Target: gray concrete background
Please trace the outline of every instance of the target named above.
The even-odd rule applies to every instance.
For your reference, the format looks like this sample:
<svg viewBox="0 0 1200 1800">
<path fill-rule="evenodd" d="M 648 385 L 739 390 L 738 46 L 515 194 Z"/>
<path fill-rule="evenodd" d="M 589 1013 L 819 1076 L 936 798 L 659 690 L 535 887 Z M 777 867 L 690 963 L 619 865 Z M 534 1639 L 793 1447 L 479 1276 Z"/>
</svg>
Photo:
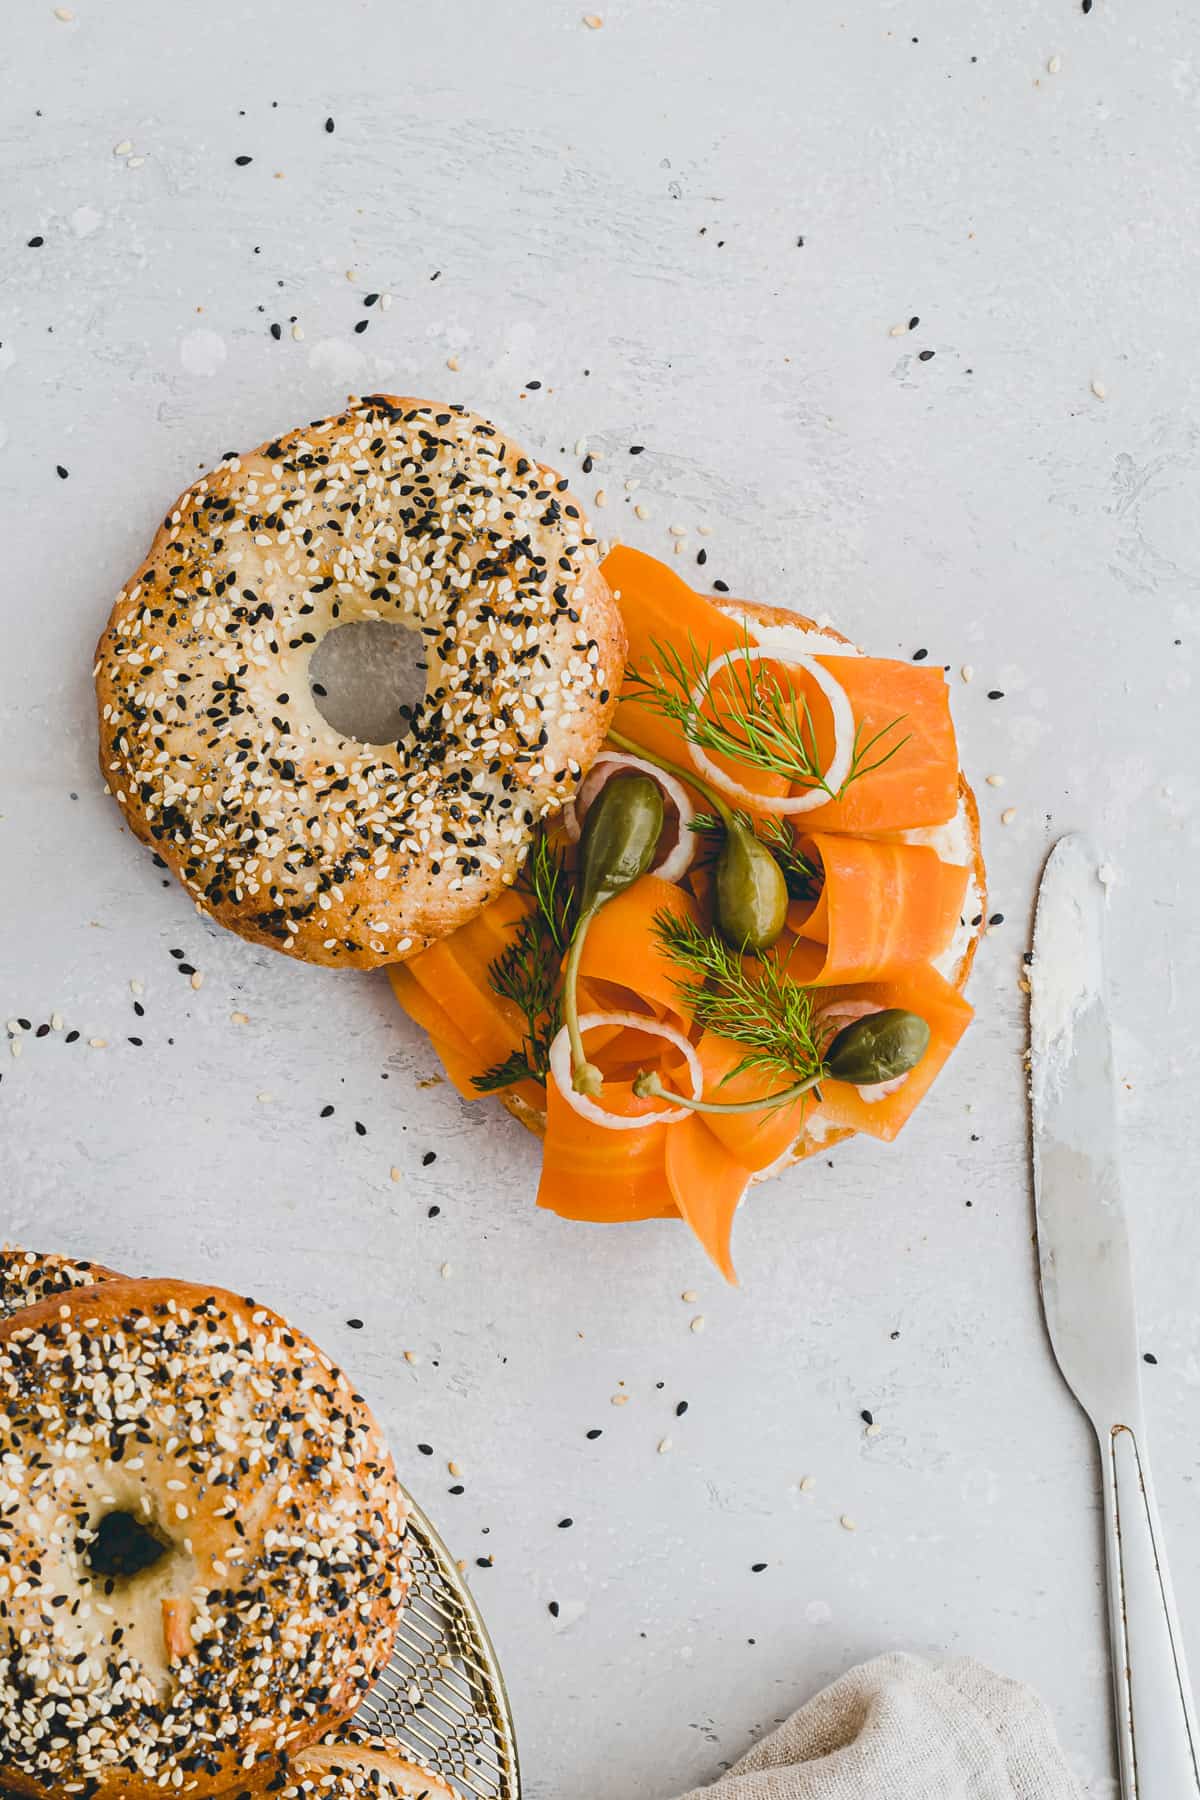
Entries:
<svg viewBox="0 0 1200 1800">
<path fill-rule="evenodd" d="M 474 1580 L 513 1687 L 531 1796 L 666 1796 L 714 1773 L 815 1685 L 882 1647 L 974 1653 L 1042 1690 L 1094 1795 L 1111 1793 L 1092 1447 L 1045 1350 L 1033 1284 L 1018 976 L 1039 860 L 1060 829 L 1090 826 L 1110 854 L 1124 1128 L 1159 1488 L 1188 1635 L 1200 1661 L 1195 1167 L 1198 965 L 1194 660 L 1200 583 L 1196 212 L 1200 55 L 1188 9 L 1162 0 L 871 3 L 842 8 L 784 0 L 597 0 L 598 31 L 572 3 L 213 1 L 199 10 L 144 0 L 79 0 L 66 20 L 43 0 L 8 0 L 0 80 L 0 512 L 3 522 L 2 1013 L 80 1030 L 23 1039 L 0 1084 L 3 1236 L 261 1293 L 348 1361 L 385 1418 L 402 1471 L 462 1557 L 495 1556 Z M 378 979 L 307 970 L 207 927 L 124 830 L 95 773 L 89 656 L 110 601 L 174 494 L 218 454 L 384 386 L 487 410 L 575 476 L 578 439 L 600 454 L 601 527 L 668 556 L 673 522 L 733 590 L 826 611 L 875 651 L 950 663 L 965 764 L 1007 785 L 981 788 L 996 910 L 972 990 L 980 1018 L 931 1100 L 896 1147 L 856 1144 L 757 1193 L 737 1226 L 742 1291 L 724 1292 L 678 1227 L 587 1230 L 535 1213 L 536 1144 L 494 1109 L 461 1105 Z M 198 993 L 174 970 L 172 946 L 205 975 Z"/>
</svg>

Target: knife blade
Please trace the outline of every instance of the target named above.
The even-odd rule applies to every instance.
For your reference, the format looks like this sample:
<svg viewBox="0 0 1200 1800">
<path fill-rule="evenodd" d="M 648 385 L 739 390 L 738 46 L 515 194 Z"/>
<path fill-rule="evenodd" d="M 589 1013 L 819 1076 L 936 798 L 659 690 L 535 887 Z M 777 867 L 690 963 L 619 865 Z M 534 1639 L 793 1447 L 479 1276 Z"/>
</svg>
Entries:
<svg viewBox="0 0 1200 1800">
<path fill-rule="evenodd" d="M 1119 1766 L 1124 1800 L 1200 1800 L 1200 1741 L 1150 1475 L 1143 1423 L 1134 1288 L 1118 1161 L 1118 1131 L 1105 953 L 1105 895 L 1094 850 L 1084 837 L 1068 835 L 1055 846 L 1044 869 L 1036 911 L 1030 981 L 1030 1086 L 1037 1235 L 1043 1307 L 1054 1353 L 1065 1379 L 1094 1425 L 1101 1451 L 1107 1579 Z"/>
<path fill-rule="evenodd" d="M 1119 1174 L 1115 1090 L 1105 962 L 1105 890 L 1098 877 L 1098 859 L 1086 839 L 1073 834 L 1058 841 L 1047 863 L 1038 896 L 1030 974 L 1031 1090 L 1038 1249 L 1045 1316 L 1056 1358 L 1068 1384 L 1100 1430 L 1113 1421 L 1141 1422 L 1141 1399 L 1134 1288 Z"/>
</svg>

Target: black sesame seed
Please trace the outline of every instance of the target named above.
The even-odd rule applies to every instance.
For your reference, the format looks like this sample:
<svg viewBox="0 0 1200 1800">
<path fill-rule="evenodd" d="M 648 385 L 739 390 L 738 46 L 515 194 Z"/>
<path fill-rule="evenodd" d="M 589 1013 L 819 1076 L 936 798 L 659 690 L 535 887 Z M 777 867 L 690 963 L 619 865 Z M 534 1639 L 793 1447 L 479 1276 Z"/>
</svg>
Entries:
<svg viewBox="0 0 1200 1800">
<path fill-rule="evenodd" d="M 476 1558 L 476 1565 L 480 1568 L 490 1568 L 493 1564 L 493 1559 L 489 1556 L 481 1556 Z"/>
<path fill-rule="evenodd" d="M 282 328 L 280 324 L 273 322 L 270 326 L 270 334 L 277 341 L 281 339 L 282 335 Z"/>
<path fill-rule="evenodd" d="M 465 1493 L 465 1486 L 460 1483 L 450 1486 L 448 1490 L 449 1495 L 460 1496 Z"/>
<path fill-rule="evenodd" d="M 685 1399 L 677 1403 L 675 1410 L 675 1416 L 682 1417 L 688 1410 L 689 1404 Z"/>
<path fill-rule="evenodd" d="M 898 1340 L 901 1335 L 899 1329 L 893 1331 L 889 1334 L 892 1341 Z"/>
<path fill-rule="evenodd" d="M 363 1329 L 364 1323 L 361 1318 L 354 1317 L 347 1320 L 346 1323 L 350 1329 L 359 1330 Z"/>
<path fill-rule="evenodd" d="M 730 591 L 727 583 L 721 580 L 714 580 L 713 585 L 715 591 L 722 593 L 727 593 Z"/>
<path fill-rule="evenodd" d="M 913 314 L 908 323 L 908 328 L 910 331 L 916 329 L 920 322 L 919 316 Z"/>
<path fill-rule="evenodd" d="M 326 1104 L 321 1110 L 319 1116 L 322 1118 L 328 1118 L 334 1114 L 335 1108 L 333 1104 Z"/>
<path fill-rule="evenodd" d="M 1157 1365 L 1158 1360 L 1155 1354 L 1147 1352 L 1143 1354 L 1143 1361 L 1148 1364 L 1153 1365 Z"/>
<path fill-rule="evenodd" d="M 986 696 L 990 700 L 996 700 L 1005 697 L 1003 690 L 989 690 Z"/>
<path fill-rule="evenodd" d="M 31 1021 L 26 1018 L 18 1018 L 17 1022 L 21 1029 L 27 1031 L 31 1029 Z"/>
<path fill-rule="evenodd" d="M 44 246 L 44 237 L 40 235 L 36 235 L 28 241 L 28 247 L 37 248 Z"/>
<path fill-rule="evenodd" d="M 989 916 L 988 922 L 989 926 L 996 926 L 1000 925 L 1004 922 L 1005 916 L 1002 912 L 996 912 Z"/>
<path fill-rule="evenodd" d="M 542 384 L 540 380 L 529 380 L 524 385 L 526 390 L 533 391 L 540 390 Z"/>
<path fill-rule="evenodd" d="M 427 1217 L 431 1219 L 439 1216 L 441 1211 L 441 1207 L 435 1204 L 429 1207 L 427 1213 Z"/>
<path fill-rule="evenodd" d="M 243 167 L 249 165 L 253 160 L 252 156 L 248 155 L 240 155 L 234 158 L 236 166 Z"/>
<path fill-rule="evenodd" d="M 128 1039 L 129 1044 L 135 1047 L 143 1047 L 143 1039 L 138 1036 L 129 1036 Z"/>
<path fill-rule="evenodd" d="M 189 977 L 196 973 L 194 966 L 186 962 L 181 962 L 177 964 L 177 972 Z"/>
<path fill-rule="evenodd" d="M 918 353 L 918 361 L 927 362 L 935 356 L 935 351 L 931 349 L 925 349 Z"/>
<path fill-rule="evenodd" d="M 177 960 L 182 960 L 185 954 L 183 950 L 179 948 L 171 948 L 168 953 Z"/>
<path fill-rule="evenodd" d="M 593 1428 L 586 1433 L 586 1436 L 589 1441 L 594 1441 L 598 1439 L 602 1436 L 602 1428 Z"/>
<path fill-rule="evenodd" d="M 928 655 L 928 648 L 919 648 L 913 652 L 912 661 L 919 662 L 925 660 Z"/>
<path fill-rule="evenodd" d="M 764 1561 L 751 1565 L 751 1572 L 757 1573 L 764 1572 L 768 1566 Z"/>
<path fill-rule="evenodd" d="M 1081 9 L 1084 15 L 1090 14 L 1094 0 L 1081 0 Z"/>
<path fill-rule="evenodd" d="M 327 133 L 332 134 L 335 130 L 335 123 L 333 117 L 327 117 L 324 124 L 324 128 Z"/>
<path fill-rule="evenodd" d="M 48 1023 L 41 1023 L 37 1028 L 35 1035 L 38 1039 L 49 1035 L 50 1027 Z"/>
<path fill-rule="evenodd" d="M 357 1135 L 364 1138 L 367 1134 L 367 1129 L 362 1122 L 356 1120 L 354 1123 L 354 1128 Z"/>
<path fill-rule="evenodd" d="M 140 1018 L 145 1016 L 145 1009 L 143 1005 L 140 1001 L 134 1000 L 133 1005 L 134 1015 Z"/>
<path fill-rule="evenodd" d="M 433 1452 L 432 1446 L 424 1443 L 418 1443 L 417 1447 L 419 1452 L 426 1456 L 432 1456 Z"/>
<path fill-rule="evenodd" d="M 548 1612 L 553 1618 L 558 1618 L 560 1613 L 560 1607 L 558 1601 L 552 1601 L 548 1603 Z"/>
<path fill-rule="evenodd" d="M 421 1158 L 422 1166 L 427 1167 L 431 1165 L 436 1161 L 437 1153 L 433 1151 L 426 1151 Z"/>
<path fill-rule="evenodd" d="M 69 1043 L 73 1043 L 79 1040 L 80 1034 L 79 1030 L 72 1030 L 66 1033 L 65 1042 Z"/>
<path fill-rule="evenodd" d="M 574 1522 L 572 1518 L 568 1516 L 558 1521 L 558 1528 L 561 1530 L 571 1528 Z"/>
<path fill-rule="evenodd" d="M 797 237 L 796 243 L 797 247 L 805 247 L 805 239 L 802 235 Z"/>
<path fill-rule="evenodd" d="M 59 478 L 64 481 L 69 478 L 69 470 L 64 466 L 60 464 L 56 466 L 56 471 Z"/>
<path fill-rule="evenodd" d="M 638 444 L 629 446 L 629 454 L 632 456 L 642 455 L 646 446 Z"/>
<path fill-rule="evenodd" d="M 697 552 L 696 561 L 699 566 L 704 566 L 707 562 L 708 558 L 706 549 L 702 548 Z"/>
<path fill-rule="evenodd" d="M 863 1409 L 860 1414 L 862 1421 L 869 1426 L 874 1423 L 873 1415 L 869 1409 Z"/>
<path fill-rule="evenodd" d="M 583 458 L 581 465 L 582 472 L 587 473 L 591 473 L 594 467 L 593 457 L 589 454 Z"/>
<path fill-rule="evenodd" d="M 364 319 L 356 322 L 354 326 L 354 331 L 359 334 L 363 333 L 368 328 L 369 320 Z"/>
</svg>

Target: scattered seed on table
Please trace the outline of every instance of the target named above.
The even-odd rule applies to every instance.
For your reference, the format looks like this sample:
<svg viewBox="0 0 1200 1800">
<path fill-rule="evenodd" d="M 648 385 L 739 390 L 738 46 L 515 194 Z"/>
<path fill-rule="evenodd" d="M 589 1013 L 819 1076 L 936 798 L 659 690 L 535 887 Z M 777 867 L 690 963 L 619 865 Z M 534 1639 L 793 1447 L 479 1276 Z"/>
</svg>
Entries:
<svg viewBox="0 0 1200 1800">
<path fill-rule="evenodd" d="M 643 503 L 637 503 L 634 508 L 635 515 L 640 519 L 645 520 L 650 517 L 649 509 Z"/>
<path fill-rule="evenodd" d="M 335 1113 L 335 1108 L 333 1104 L 327 1104 L 321 1108 L 319 1116 L 323 1119 L 331 1116 Z"/>
<path fill-rule="evenodd" d="M 107 1040 L 101 1037 L 93 1037 L 88 1040 L 89 1047 L 99 1050 L 107 1047 Z"/>
<path fill-rule="evenodd" d="M 842 1529 L 848 1532 L 854 1532 L 857 1528 L 855 1521 L 847 1515 L 842 1515 L 838 1521 Z"/>
<path fill-rule="evenodd" d="M 587 1431 L 586 1438 L 590 1441 L 594 1441 L 598 1439 L 602 1436 L 602 1428 L 594 1428 Z"/>
<path fill-rule="evenodd" d="M 120 158 L 128 157 L 131 153 L 133 148 L 132 142 L 125 138 L 113 147 L 113 156 Z"/>
<path fill-rule="evenodd" d="M 598 507 L 606 506 L 608 498 L 606 490 L 602 488 L 597 490 L 594 496 L 594 505 Z"/>
<path fill-rule="evenodd" d="M 872 1413 L 867 1409 L 863 1409 L 860 1414 L 861 1419 L 865 1425 L 869 1426 L 874 1422 Z"/>
<path fill-rule="evenodd" d="M 360 1330 L 364 1328 L 364 1322 L 361 1318 L 353 1317 L 346 1321 L 347 1326 L 351 1329 Z"/>
<path fill-rule="evenodd" d="M 558 1602 L 552 1600 L 548 1605 L 547 1610 L 553 1618 L 558 1618 L 560 1613 L 560 1607 Z"/>
<path fill-rule="evenodd" d="M 367 1134 L 367 1129 L 361 1121 L 354 1120 L 354 1128 L 357 1135 L 364 1138 Z"/>
<path fill-rule="evenodd" d="M 244 1012 L 240 1011 L 236 1011 L 230 1014 L 230 1022 L 236 1025 L 244 1025 L 250 1023 L 249 1016 Z"/>
<path fill-rule="evenodd" d="M 675 1406 L 675 1415 L 680 1418 L 687 1413 L 689 1404 L 686 1400 L 682 1400 Z"/>
<path fill-rule="evenodd" d="M 816 1485 L 815 1477 L 811 1475 L 804 1475 L 798 1484 L 800 1492 L 805 1493 L 812 1492 Z"/>
<path fill-rule="evenodd" d="M 441 1207 L 435 1204 L 429 1207 L 427 1211 L 427 1217 L 431 1219 L 440 1215 Z"/>
<path fill-rule="evenodd" d="M 369 308 L 375 306 L 380 297 L 379 292 L 371 292 L 363 297 L 362 306 Z"/>
<path fill-rule="evenodd" d="M 934 359 L 935 351 L 931 349 L 925 349 L 918 353 L 918 360 L 925 362 Z"/>
<path fill-rule="evenodd" d="M 1147 1352 L 1143 1354 L 1143 1361 L 1152 1365 L 1157 1365 L 1158 1360 L 1155 1354 Z"/>
<path fill-rule="evenodd" d="M 908 330 L 911 331 L 917 328 L 920 323 L 920 317 L 914 314 L 908 321 Z"/>
<path fill-rule="evenodd" d="M 751 1572 L 758 1573 L 764 1572 L 767 1568 L 768 1564 L 764 1562 L 759 1562 L 751 1565 Z"/>
<path fill-rule="evenodd" d="M 363 319 L 356 322 L 353 328 L 356 334 L 362 334 L 368 328 L 369 320 Z"/>
<path fill-rule="evenodd" d="M 1060 55 L 1054 54 L 1049 58 L 1046 66 L 1048 74 L 1056 74 L 1062 70 L 1062 59 Z"/>
<path fill-rule="evenodd" d="M 424 1153 L 421 1160 L 423 1167 L 427 1167 L 433 1164 L 437 1158 L 437 1153 L 431 1150 Z"/>
<path fill-rule="evenodd" d="M 234 158 L 236 166 L 243 167 L 248 166 L 253 160 L 252 156 L 248 155 L 240 155 Z"/>
<path fill-rule="evenodd" d="M 986 781 L 989 786 L 998 788 L 1005 784 L 1005 776 L 996 773 L 986 775 Z"/>
<path fill-rule="evenodd" d="M 203 985 L 204 977 L 203 973 L 197 970 L 193 969 L 190 974 L 190 985 L 193 989 L 198 991 Z M 183 965 L 181 965 L 181 970 L 183 969 Z"/>
<path fill-rule="evenodd" d="M 81 1035 L 78 1030 L 72 1030 L 66 1034 L 65 1043 L 74 1043 L 78 1041 Z"/>
<path fill-rule="evenodd" d="M 1090 384 L 1092 394 L 1098 399 L 1103 400 L 1107 398 L 1107 389 L 1105 383 L 1098 378 L 1093 378 Z"/>
<path fill-rule="evenodd" d="M 874 1437 L 880 1435 L 882 1431 L 881 1425 L 877 1422 L 873 1421 L 866 1429 L 865 1435 L 869 1437 Z"/>
<path fill-rule="evenodd" d="M 271 336 L 276 340 L 281 340 L 282 336 L 282 326 L 278 323 L 273 322 L 269 327 Z"/>
<path fill-rule="evenodd" d="M 995 927 L 1003 924 L 1005 920 L 1005 915 L 998 911 L 989 916 L 988 922 L 989 926 Z"/>
<path fill-rule="evenodd" d="M 562 1530 L 571 1528 L 574 1522 L 570 1516 L 566 1516 L 558 1521 L 558 1529 Z"/>
<path fill-rule="evenodd" d="M 45 241 L 43 236 L 36 235 L 28 241 L 27 247 L 34 248 L 38 248 L 43 247 Z"/>
<path fill-rule="evenodd" d="M 389 1171 L 390 1181 L 398 1183 L 401 1179 L 401 1170 L 396 1166 L 392 1166 Z"/>
<path fill-rule="evenodd" d="M 1004 698 L 1005 694 L 1003 690 L 989 690 L 987 695 L 988 700 L 992 701 Z"/>
<path fill-rule="evenodd" d="M 455 1483 L 447 1489 L 448 1494 L 458 1497 L 465 1493 L 465 1486 L 460 1483 Z"/>
<path fill-rule="evenodd" d="M 690 1323 L 690 1330 L 694 1333 L 701 1333 L 705 1328 L 705 1319 L 704 1315 L 697 1315 Z"/>
<path fill-rule="evenodd" d="M 698 565 L 703 566 L 707 563 L 707 551 L 703 547 L 697 552 L 696 561 Z"/>
<path fill-rule="evenodd" d="M 419 1354 L 411 1350 L 403 1351 L 404 1359 L 408 1364 L 413 1365 L 419 1364 L 421 1359 Z"/>
<path fill-rule="evenodd" d="M 324 129 L 326 133 L 331 134 L 335 132 L 335 120 L 331 117 L 327 117 L 324 123 Z"/>
<path fill-rule="evenodd" d="M 441 1265 L 440 1274 L 443 1279 L 449 1279 L 452 1274 L 452 1265 L 448 1262 Z"/>
<path fill-rule="evenodd" d="M 61 1031 L 63 1026 L 63 1015 L 57 1011 L 51 1014 L 50 1025 L 53 1031 Z"/>
<path fill-rule="evenodd" d="M 490 1556 L 480 1556 L 476 1558 L 476 1566 L 482 1569 L 486 1569 L 493 1566 L 493 1558 Z"/>
<path fill-rule="evenodd" d="M 59 463 L 56 467 L 56 472 L 60 479 L 66 481 L 69 477 L 69 470 L 64 466 Z"/>
<path fill-rule="evenodd" d="M 417 1448 L 420 1453 L 427 1456 L 432 1456 L 433 1452 L 432 1446 L 425 1443 L 418 1443 Z"/>
<path fill-rule="evenodd" d="M 1000 819 L 1001 826 L 1009 826 L 1014 822 L 1017 816 L 1017 811 L 1016 807 L 1009 807 L 1002 812 Z"/>
<path fill-rule="evenodd" d="M 913 652 L 912 659 L 915 662 L 919 662 L 928 658 L 928 649 L 923 647 Z"/>
<path fill-rule="evenodd" d="M 612 1396 L 609 1403 L 615 1407 L 624 1406 L 628 1403 L 628 1395 L 621 1393 L 617 1393 Z"/>
<path fill-rule="evenodd" d="M 665 1437 L 657 1444 L 657 1453 L 660 1455 L 666 1455 L 672 1448 L 672 1441 L 669 1437 Z"/>
<path fill-rule="evenodd" d="M 973 666 L 965 663 L 960 670 L 960 678 L 965 683 L 969 683 L 973 680 L 974 674 Z"/>
<path fill-rule="evenodd" d="M 714 590 L 724 594 L 730 592 L 728 583 L 721 580 L 714 580 L 713 584 Z"/>
</svg>

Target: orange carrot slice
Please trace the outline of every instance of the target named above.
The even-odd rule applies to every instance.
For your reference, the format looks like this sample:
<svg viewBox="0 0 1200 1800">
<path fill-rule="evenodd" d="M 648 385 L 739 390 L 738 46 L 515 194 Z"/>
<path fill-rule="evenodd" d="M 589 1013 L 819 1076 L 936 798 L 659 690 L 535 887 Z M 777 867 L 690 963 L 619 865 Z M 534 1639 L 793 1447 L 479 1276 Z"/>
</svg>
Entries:
<svg viewBox="0 0 1200 1800">
<path fill-rule="evenodd" d="M 579 966 L 581 976 L 590 983 L 618 984 L 631 991 L 639 1001 L 685 1022 L 687 1014 L 676 982 L 682 971 L 663 949 L 654 929 L 654 917 L 660 910 L 691 919 L 697 918 L 695 903 L 683 889 L 648 874 L 605 904 L 593 918 L 583 945 Z"/>
<path fill-rule="evenodd" d="M 651 1125 L 639 1130 L 608 1130 L 575 1113 L 551 1078 L 546 1087 L 547 1126 L 537 1200 L 538 1206 L 562 1217 L 587 1222 L 605 1223 L 674 1216 L 676 1208 L 664 1172 L 665 1139 L 676 1127 Z M 605 1080 L 603 1104 L 616 1113 L 661 1109 L 661 1103 L 637 1101 L 630 1083 Z"/>
<path fill-rule="evenodd" d="M 449 1014 L 420 984 L 408 965 L 398 964 L 388 966 L 387 973 L 393 993 L 403 1010 L 432 1038 L 451 1046 L 461 1058 L 471 1056 L 471 1046 Z"/>
<path fill-rule="evenodd" d="M 823 1083 L 818 1115 L 832 1126 L 851 1128 L 890 1142 L 905 1124 L 945 1064 L 973 1016 L 973 1009 L 945 979 L 928 965 L 918 965 L 889 979 L 825 989 L 822 998 L 869 1002 L 880 1008 L 897 1007 L 912 1011 L 926 1020 L 931 1032 L 930 1044 L 921 1060 L 893 1092 L 874 1101 L 863 1097 L 865 1090 L 834 1081 Z"/>
<path fill-rule="evenodd" d="M 731 1234 L 734 1217 L 749 1184 L 750 1170 L 730 1152 L 722 1141 L 708 1128 L 708 1118 L 694 1115 L 680 1124 L 662 1128 L 666 1136 L 665 1164 L 667 1181 L 677 1209 L 726 1280 L 733 1284 L 738 1282 L 731 1255 Z"/>
<path fill-rule="evenodd" d="M 789 925 L 809 947 L 797 951 L 790 966 L 797 979 L 820 986 L 868 981 L 935 958 L 948 945 L 960 916 L 969 870 L 942 862 L 931 847 L 883 842 L 815 832 L 807 841 L 823 865 L 824 879 L 820 898 L 810 909 L 794 904 L 789 910 Z"/>
<path fill-rule="evenodd" d="M 805 1122 L 816 1104 L 809 1095 L 782 1107 L 746 1113 L 703 1114 L 708 1130 L 746 1169 L 756 1172 L 769 1167 L 787 1152 L 803 1132 Z M 754 1070 L 732 1075 L 743 1055 L 742 1046 L 706 1031 L 696 1045 L 704 1075 L 704 1099 L 720 1103 L 738 1103 L 758 1099 L 788 1086 L 790 1077 L 786 1072 Z"/>
<path fill-rule="evenodd" d="M 818 659 L 842 687 L 850 703 L 865 760 L 870 763 L 896 745 L 894 753 L 882 766 L 854 780 L 839 799 L 832 799 L 804 815 L 805 824 L 816 830 L 865 834 L 944 824 L 955 816 L 958 802 L 958 753 L 943 671 L 885 659 L 845 656 L 823 656 Z M 818 747 L 825 767 L 833 750 L 829 728 L 818 721 Z M 865 752 L 869 740 L 896 721 L 895 729 L 887 731 L 873 751 Z"/>
<path fill-rule="evenodd" d="M 528 897 L 513 890 L 498 897 L 462 928 L 418 954 L 402 966 L 452 1025 L 435 1033 L 452 1043 L 462 1039 L 479 1058 L 479 1072 L 519 1048 L 525 1035 L 525 1021 L 518 1007 L 492 990 L 489 973 L 492 963 L 504 950 L 532 904 Z"/>
</svg>

